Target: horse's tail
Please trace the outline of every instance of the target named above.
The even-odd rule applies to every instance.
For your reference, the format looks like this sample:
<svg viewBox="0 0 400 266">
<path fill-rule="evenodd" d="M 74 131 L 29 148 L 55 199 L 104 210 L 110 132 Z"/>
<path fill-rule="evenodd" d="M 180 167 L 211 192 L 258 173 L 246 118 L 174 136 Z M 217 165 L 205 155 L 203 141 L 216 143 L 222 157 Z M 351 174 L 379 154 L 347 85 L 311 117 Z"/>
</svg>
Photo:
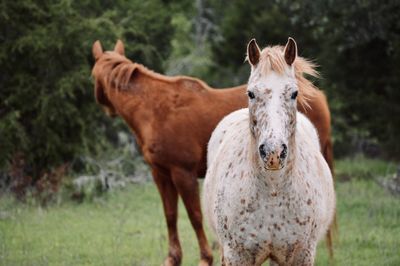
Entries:
<svg viewBox="0 0 400 266">
<path fill-rule="evenodd" d="M 331 171 L 333 179 L 333 181 L 335 181 L 334 168 L 333 150 L 333 146 L 331 141 L 329 138 L 325 143 L 325 144 L 322 150 L 323 156 L 325 159 Z"/>
<path fill-rule="evenodd" d="M 338 226 L 337 224 L 337 220 L 336 209 L 331 223 L 327 231 L 326 236 L 326 242 L 330 259 L 333 260 L 334 256 L 334 250 L 333 243 L 335 238 L 336 238 L 338 230 L 337 231 Z"/>
<path fill-rule="evenodd" d="M 328 229 L 326 236 L 326 242 L 330 258 L 332 260 L 334 256 L 334 250 L 333 246 L 334 238 L 337 236 L 338 232 L 338 226 L 337 221 L 336 208 L 334 214 L 334 215 L 331 223 Z M 325 159 L 330 169 L 332 174 L 333 182 L 335 183 L 334 165 L 333 156 L 333 148 L 332 143 L 330 139 L 328 139 L 325 144 L 322 152 Z"/>
</svg>

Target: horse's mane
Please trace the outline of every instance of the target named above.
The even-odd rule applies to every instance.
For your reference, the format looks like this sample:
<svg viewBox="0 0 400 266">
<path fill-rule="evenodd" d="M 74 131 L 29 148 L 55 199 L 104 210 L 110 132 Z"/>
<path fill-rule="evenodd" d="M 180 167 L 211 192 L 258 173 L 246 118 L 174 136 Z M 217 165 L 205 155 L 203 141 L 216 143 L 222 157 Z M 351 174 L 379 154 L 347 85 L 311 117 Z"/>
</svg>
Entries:
<svg viewBox="0 0 400 266">
<path fill-rule="evenodd" d="M 297 57 L 293 64 L 294 64 L 295 75 L 299 91 L 298 102 L 305 107 L 309 107 L 308 101 L 317 93 L 318 89 L 312 82 L 307 79 L 304 75 L 305 74 L 309 75 L 313 77 L 319 77 L 319 73 L 315 69 L 316 65 L 303 57 L 297 56 Z M 261 52 L 259 64 L 262 73 L 266 74 L 270 72 L 270 71 L 274 71 L 280 74 L 284 73 L 287 66 L 285 61 L 283 52 L 285 48 L 282 46 L 271 46 L 264 48 Z"/>
<path fill-rule="evenodd" d="M 134 72 L 137 71 L 158 80 L 168 82 L 184 82 L 192 84 L 194 86 L 188 86 L 196 90 L 205 90 L 210 87 L 204 82 L 198 79 L 185 76 L 180 76 L 170 77 L 155 72 L 138 63 L 133 62 L 127 58 L 115 52 L 105 52 L 96 63 L 92 71 L 92 75 L 97 79 L 102 78 L 105 85 L 119 89 L 129 89 L 129 83 Z"/>
</svg>

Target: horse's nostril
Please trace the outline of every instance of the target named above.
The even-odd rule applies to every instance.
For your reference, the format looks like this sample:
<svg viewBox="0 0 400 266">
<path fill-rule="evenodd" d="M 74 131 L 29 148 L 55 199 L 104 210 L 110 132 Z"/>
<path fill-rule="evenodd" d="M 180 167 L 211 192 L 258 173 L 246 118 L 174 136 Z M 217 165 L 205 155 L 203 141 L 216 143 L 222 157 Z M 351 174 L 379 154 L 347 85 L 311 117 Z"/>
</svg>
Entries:
<svg viewBox="0 0 400 266">
<path fill-rule="evenodd" d="M 280 154 L 280 158 L 282 159 L 285 159 L 287 156 L 287 146 L 286 144 L 282 144 L 282 150 Z"/>
<path fill-rule="evenodd" d="M 262 159 L 264 159 L 266 156 L 265 145 L 263 144 L 259 146 L 259 152 Z"/>
</svg>

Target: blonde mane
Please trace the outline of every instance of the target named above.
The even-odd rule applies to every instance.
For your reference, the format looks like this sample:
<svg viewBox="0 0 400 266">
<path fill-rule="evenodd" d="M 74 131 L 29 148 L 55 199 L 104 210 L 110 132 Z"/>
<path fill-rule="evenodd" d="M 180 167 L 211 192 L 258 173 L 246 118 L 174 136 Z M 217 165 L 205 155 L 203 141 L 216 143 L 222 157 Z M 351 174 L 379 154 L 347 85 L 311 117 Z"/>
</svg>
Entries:
<svg viewBox="0 0 400 266">
<path fill-rule="evenodd" d="M 92 71 L 92 75 L 97 79 L 102 78 L 105 85 L 111 87 L 118 89 L 126 89 L 130 87 L 128 85 L 133 74 L 137 69 L 139 72 L 148 76 L 154 79 L 167 82 L 189 82 L 193 84 L 198 84 L 197 89 L 205 90 L 210 88 L 205 82 L 198 79 L 190 77 L 184 76 L 177 76 L 171 77 L 160 74 L 153 71 L 147 68 L 143 65 L 138 63 L 133 62 L 124 56 L 114 52 L 105 52 L 101 57 L 96 63 Z"/>
<path fill-rule="evenodd" d="M 299 103 L 304 107 L 310 108 L 308 101 L 315 96 L 318 90 L 316 86 L 304 76 L 305 74 L 309 75 L 313 77 L 319 77 L 319 73 L 315 69 L 316 65 L 302 57 L 298 56 L 294 62 L 295 77 L 296 77 L 299 90 L 299 94 L 298 99 Z M 261 68 L 261 72 L 267 74 L 271 71 L 274 71 L 280 74 L 284 73 L 287 66 L 285 61 L 283 52 L 285 47 L 281 46 L 270 46 L 263 49 L 260 56 L 259 67 Z"/>
</svg>

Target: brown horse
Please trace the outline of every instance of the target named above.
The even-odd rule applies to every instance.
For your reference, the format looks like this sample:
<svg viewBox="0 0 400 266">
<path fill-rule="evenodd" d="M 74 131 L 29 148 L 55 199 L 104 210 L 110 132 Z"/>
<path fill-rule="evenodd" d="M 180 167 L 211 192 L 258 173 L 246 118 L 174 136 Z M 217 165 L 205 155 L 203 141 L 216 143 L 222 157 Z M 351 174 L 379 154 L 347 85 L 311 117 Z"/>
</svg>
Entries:
<svg viewBox="0 0 400 266">
<path fill-rule="evenodd" d="M 186 76 L 170 77 L 164 76 L 153 72 L 141 65 L 131 61 L 124 56 L 124 47 L 121 41 L 117 42 L 113 51 L 103 52 L 100 42 L 96 41 L 93 46 L 93 55 L 96 61 L 92 71 L 95 81 L 95 98 L 109 116 L 120 115 L 131 129 L 137 140 L 146 161 L 151 167 L 154 180 L 161 196 L 168 230 L 169 252 L 163 265 L 177 265 L 181 263 L 182 253 L 177 230 L 177 209 L 178 195 L 180 195 L 187 210 L 189 218 L 197 236 L 201 258 L 200 265 L 211 265 L 213 258 L 204 230 L 199 195 L 199 190 L 197 178 L 205 176 L 206 164 L 207 144 L 212 132 L 220 120 L 226 115 L 236 110 L 247 106 L 246 85 L 222 90 L 212 89 L 200 80 Z M 312 65 L 300 57 L 296 62 L 295 68 L 299 86 L 299 110 L 305 114 L 311 120 L 318 130 L 324 157 L 332 169 L 332 148 L 330 138 L 330 115 L 326 99 L 323 93 L 317 90 L 304 78 L 302 74 L 317 75 Z"/>
</svg>

